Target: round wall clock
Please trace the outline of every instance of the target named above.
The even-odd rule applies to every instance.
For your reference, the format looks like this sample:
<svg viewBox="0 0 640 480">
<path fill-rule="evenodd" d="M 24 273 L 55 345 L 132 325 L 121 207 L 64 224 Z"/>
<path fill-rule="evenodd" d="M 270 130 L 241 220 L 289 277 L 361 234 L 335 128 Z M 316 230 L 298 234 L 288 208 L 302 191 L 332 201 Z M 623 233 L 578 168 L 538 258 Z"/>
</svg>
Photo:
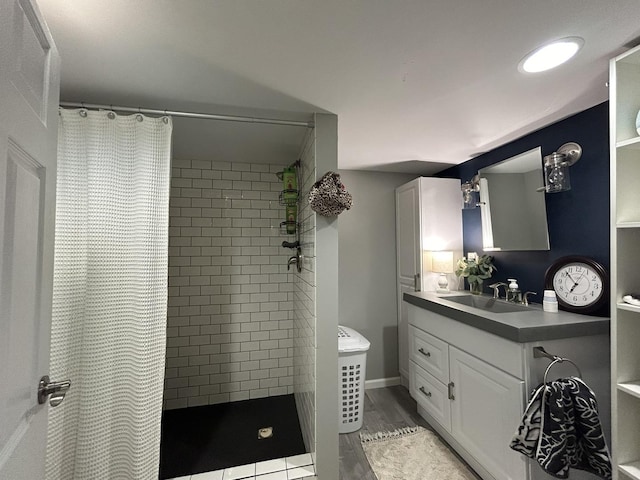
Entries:
<svg viewBox="0 0 640 480">
<path fill-rule="evenodd" d="M 604 267 L 594 260 L 583 256 L 567 256 L 558 259 L 549 267 L 545 275 L 545 289 L 553 289 L 556 293 L 559 306 L 565 310 L 576 313 L 590 313 L 598 310 L 608 303 L 609 299 L 608 291 L 609 287 L 608 275 Z"/>
</svg>

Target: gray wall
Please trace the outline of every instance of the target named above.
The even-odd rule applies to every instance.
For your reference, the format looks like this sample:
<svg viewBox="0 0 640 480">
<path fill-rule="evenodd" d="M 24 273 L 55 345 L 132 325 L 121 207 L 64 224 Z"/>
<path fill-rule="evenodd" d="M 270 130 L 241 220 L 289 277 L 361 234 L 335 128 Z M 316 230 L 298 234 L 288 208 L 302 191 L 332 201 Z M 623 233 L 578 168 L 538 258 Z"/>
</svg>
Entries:
<svg viewBox="0 0 640 480">
<path fill-rule="evenodd" d="M 338 322 L 339 312 L 336 300 L 339 291 L 338 218 L 313 215 L 316 230 L 314 267 L 315 273 L 315 306 L 316 314 L 315 327 L 316 353 L 315 357 L 316 377 L 316 437 L 316 469 L 317 477 L 323 480 L 338 480 L 338 427 L 337 408 L 339 404 L 337 373 L 338 373 Z M 325 172 L 337 170 L 337 161 L 338 139 L 337 135 L 338 119 L 336 115 L 315 113 L 314 117 L 315 129 L 315 156 L 317 181 Z"/>
<path fill-rule="evenodd" d="M 367 379 L 398 377 L 397 328 L 395 209 L 395 188 L 417 177 L 418 175 L 340 170 L 341 178 L 346 188 L 353 196 L 353 208 L 340 214 L 339 233 L 339 321 L 341 325 L 353 328 L 365 336 L 372 343 L 367 358 Z"/>
</svg>

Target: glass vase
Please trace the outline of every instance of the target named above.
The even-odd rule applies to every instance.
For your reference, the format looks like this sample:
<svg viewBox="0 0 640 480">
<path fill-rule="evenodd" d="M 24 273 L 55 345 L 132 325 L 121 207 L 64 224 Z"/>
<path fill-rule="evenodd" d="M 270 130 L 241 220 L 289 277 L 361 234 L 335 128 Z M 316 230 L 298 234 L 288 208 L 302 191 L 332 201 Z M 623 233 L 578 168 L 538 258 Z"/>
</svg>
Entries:
<svg viewBox="0 0 640 480">
<path fill-rule="evenodd" d="M 482 284 L 478 282 L 469 282 L 469 285 L 471 294 L 478 295 L 482 294 Z"/>
</svg>

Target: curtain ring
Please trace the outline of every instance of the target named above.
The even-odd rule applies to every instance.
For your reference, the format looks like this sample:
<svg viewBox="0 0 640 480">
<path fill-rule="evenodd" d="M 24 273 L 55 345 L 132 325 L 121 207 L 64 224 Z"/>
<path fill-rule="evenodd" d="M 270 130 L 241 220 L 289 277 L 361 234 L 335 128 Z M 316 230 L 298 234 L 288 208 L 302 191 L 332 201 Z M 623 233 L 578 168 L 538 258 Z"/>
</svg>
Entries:
<svg viewBox="0 0 640 480">
<path fill-rule="evenodd" d="M 87 110 L 83 108 L 79 110 L 79 115 L 84 118 L 86 118 L 88 115 Z"/>
<path fill-rule="evenodd" d="M 136 115 L 136 119 L 138 122 L 142 122 L 144 118 L 142 114 L 141 115 L 140 113 Z"/>
<path fill-rule="evenodd" d="M 109 119 L 113 119 L 112 120 L 116 118 L 116 114 L 112 111 L 109 111 L 107 115 Z"/>
<path fill-rule="evenodd" d="M 169 118 L 166 116 L 165 115 L 162 119 L 163 123 L 167 125 L 168 125 L 169 121 Z"/>
</svg>

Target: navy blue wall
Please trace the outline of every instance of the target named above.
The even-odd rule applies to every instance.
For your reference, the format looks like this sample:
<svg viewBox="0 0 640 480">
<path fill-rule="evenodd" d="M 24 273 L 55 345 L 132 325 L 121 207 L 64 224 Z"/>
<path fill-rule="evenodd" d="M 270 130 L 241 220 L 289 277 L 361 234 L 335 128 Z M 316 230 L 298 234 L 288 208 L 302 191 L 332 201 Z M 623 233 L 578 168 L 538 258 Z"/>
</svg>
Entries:
<svg viewBox="0 0 640 480">
<path fill-rule="evenodd" d="M 568 255 L 584 255 L 595 259 L 609 270 L 610 229 L 609 172 L 609 139 L 608 102 L 605 102 L 477 157 L 440 173 L 439 177 L 460 178 L 463 182 L 468 180 L 482 168 L 539 146 L 543 156 L 550 154 L 566 142 L 576 142 L 583 147 L 582 158 L 570 168 L 572 190 L 545 196 L 551 249 L 547 251 L 490 252 L 498 269 L 491 280 L 504 281 L 508 278 L 517 278 L 521 289 L 535 291 L 538 295 L 532 299 L 540 304 L 544 287 L 544 276 L 547 269 L 557 258 Z M 475 251 L 482 255 L 482 240 L 480 208 L 463 210 L 464 252 Z M 595 314 L 608 316 L 608 308 Z"/>
</svg>

